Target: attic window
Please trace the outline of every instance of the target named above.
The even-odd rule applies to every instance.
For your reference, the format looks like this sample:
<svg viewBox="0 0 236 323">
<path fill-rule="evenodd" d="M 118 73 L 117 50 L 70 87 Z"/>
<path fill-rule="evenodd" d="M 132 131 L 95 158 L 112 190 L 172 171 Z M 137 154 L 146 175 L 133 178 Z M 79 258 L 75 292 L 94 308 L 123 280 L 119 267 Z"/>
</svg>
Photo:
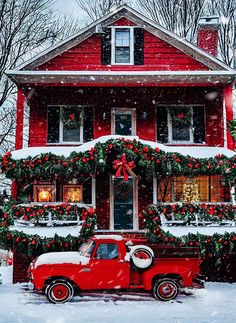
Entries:
<svg viewBox="0 0 236 323">
<path fill-rule="evenodd" d="M 113 57 L 112 63 L 115 64 L 133 64 L 133 28 L 113 28 L 112 39 L 113 48 L 112 49 Z"/>
<path fill-rule="evenodd" d="M 103 65 L 144 65 L 144 29 L 135 27 L 125 26 L 113 26 L 105 28 L 102 37 L 102 44 L 101 61 Z"/>
</svg>

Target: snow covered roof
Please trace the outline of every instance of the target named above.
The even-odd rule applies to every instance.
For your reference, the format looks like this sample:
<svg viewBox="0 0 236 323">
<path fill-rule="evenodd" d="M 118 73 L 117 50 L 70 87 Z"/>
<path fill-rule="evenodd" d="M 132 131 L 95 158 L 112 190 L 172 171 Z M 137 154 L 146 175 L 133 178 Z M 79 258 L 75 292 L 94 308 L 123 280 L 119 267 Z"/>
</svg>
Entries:
<svg viewBox="0 0 236 323">
<path fill-rule="evenodd" d="M 148 145 L 155 149 L 158 148 L 166 152 L 176 152 L 181 154 L 185 156 L 189 155 L 189 156 L 197 158 L 208 158 L 213 157 L 219 154 L 222 154 L 228 157 L 233 157 L 236 153 L 233 151 L 223 147 L 196 146 L 168 146 L 152 141 L 141 140 L 138 136 L 127 136 L 111 135 L 103 136 L 79 146 L 75 147 L 68 146 L 64 147 L 60 146 L 31 147 L 13 151 L 12 156 L 13 159 L 22 159 L 30 157 L 28 156 L 34 157 L 43 153 L 51 153 L 56 155 L 68 157 L 72 151 L 80 152 L 84 152 L 92 148 L 98 143 L 105 143 L 111 139 L 118 139 L 125 138 L 131 140 L 135 139 L 139 141 L 145 145 Z"/>
<path fill-rule="evenodd" d="M 107 239 L 111 239 L 117 241 L 122 241 L 124 238 L 120 235 L 116 234 L 118 235 L 95 235 L 94 238 L 96 239 L 100 239 L 102 240 L 105 239 L 103 240 Z"/>
<path fill-rule="evenodd" d="M 114 84 L 122 82 L 128 84 L 153 84 L 151 83 L 160 84 L 166 82 L 176 84 L 197 83 L 224 84 L 232 82 L 236 75 L 236 71 L 210 71 L 212 70 L 204 71 L 87 71 L 29 71 L 7 70 L 6 73 L 14 82 L 23 84 L 38 83 L 38 84 L 53 83 L 70 84 L 75 83 L 92 85 L 96 83 L 105 84 Z"/>
<path fill-rule="evenodd" d="M 206 66 L 213 70 L 231 70 L 229 67 L 213 56 L 209 54 L 180 37 L 164 28 L 142 14 L 127 5 L 123 5 L 110 13 L 92 23 L 88 26 L 80 30 L 73 35 L 49 48 L 30 60 L 20 65 L 15 69 L 20 70 L 32 70 L 45 63 L 54 57 L 61 54 L 71 48 L 93 35 L 96 31 L 96 26 L 100 26 L 100 29 L 109 25 L 123 17 L 128 19 L 166 42 L 202 63 Z"/>
</svg>

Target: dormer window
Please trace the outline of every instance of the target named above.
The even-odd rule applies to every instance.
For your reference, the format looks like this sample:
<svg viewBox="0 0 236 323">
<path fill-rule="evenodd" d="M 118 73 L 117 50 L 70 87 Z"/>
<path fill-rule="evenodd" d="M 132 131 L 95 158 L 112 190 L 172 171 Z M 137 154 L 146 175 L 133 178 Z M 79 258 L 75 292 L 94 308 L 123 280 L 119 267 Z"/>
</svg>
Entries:
<svg viewBox="0 0 236 323">
<path fill-rule="evenodd" d="M 118 27 L 113 27 L 112 30 L 112 64 L 117 64 L 122 65 L 133 64 L 134 58 L 134 45 L 133 28 L 129 27 L 122 28 Z"/>
</svg>

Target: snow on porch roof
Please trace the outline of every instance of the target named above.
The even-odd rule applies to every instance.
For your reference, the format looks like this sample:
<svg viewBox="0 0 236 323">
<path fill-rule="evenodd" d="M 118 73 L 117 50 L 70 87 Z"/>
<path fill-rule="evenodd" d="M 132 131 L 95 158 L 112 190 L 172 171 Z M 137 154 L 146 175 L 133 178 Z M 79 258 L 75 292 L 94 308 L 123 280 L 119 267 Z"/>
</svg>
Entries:
<svg viewBox="0 0 236 323">
<path fill-rule="evenodd" d="M 80 146 L 74 147 L 76 146 L 53 146 L 37 147 L 33 147 L 25 148 L 18 150 L 12 152 L 12 158 L 17 159 L 22 159 L 30 157 L 28 156 L 34 157 L 40 154 L 45 153 L 51 153 L 59 156 L 63 155 L 66 157 L 70 155 L 70 153 L 74 151 L 79 152 L 84 152 L 91 149 L 98 143 L 105 143 L 111 139 L 119 139 L 123 138 L 131 140 L 135 139 L 145 145 L 149 145 L 153 148 L 158 148 L 163 151 L 168 152 L 179 153 L 185 156 L 189 155 L 189 156 L 197 158 L 208 158 L 213 157 L 220 154 L 230 157 L 234 156 L 235 152 L 226 148 L 220 147 L 197 146 L 193 147 L 187 146 L 166 146 L 157 142 L 142 140 L 137 136 L 128 136 L 111 135 L 107 136 L 104 136 L 86 143 Z"/>
<path fill-rule="evenodd" d="M 102 84 L 114 84 L 122 82 L 127 84 L 132 83 L 140 84 L 140 86 L 145 84 L 156 83 L 160 84 L 164 82 L 173 83 L 206 83 L 223 84 L 232 82 L 236 75 L 236 71 L 160 71 L 26 71 L 8 70 L 4 72 L 11 78 L 13 82 L 21 84 L 30 84 L 34 83 L 41 84 L 72 84 L 70 83 L 96 85 L 97 83 Z"/>
</svg>

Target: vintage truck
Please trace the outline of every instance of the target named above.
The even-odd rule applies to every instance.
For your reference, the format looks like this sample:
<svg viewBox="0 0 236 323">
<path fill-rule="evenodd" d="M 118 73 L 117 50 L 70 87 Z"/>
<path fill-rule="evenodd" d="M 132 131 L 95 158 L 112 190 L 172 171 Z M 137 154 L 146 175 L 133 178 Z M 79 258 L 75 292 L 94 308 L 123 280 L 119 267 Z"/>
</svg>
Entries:
<svg viewBox="0 0 236 323">
<path fill-rule="evenodd" d="M 156 244 L 157 250 L 154 250 L 148 246 L 144 245 L 137 245 L 135 246 L 128 242 L 121 235 L 98 235 L 93 237 L 87 242 L 81 245 L 78 252 L 55 252 L 42 254 L 31 263 L 28 271 L 30 288 L 45 293 L 48 300 L 53 303 L 63 303 L 70 300 L 76 291 L 91 291 L 119 289 L 125 290 L 140 289 L 147 291 L 152 291 L 154 296 L 159 300 L 166 301 L 173 299 L 177 296 L 181 287 L 189 287 L 193 285 L 194 281 L 200 283 L 198 278 L 200 261 L 198 253 L 196 250 L 178 252 L 173 248 L 164 248 L 161 253 Z"/>
</svg>

